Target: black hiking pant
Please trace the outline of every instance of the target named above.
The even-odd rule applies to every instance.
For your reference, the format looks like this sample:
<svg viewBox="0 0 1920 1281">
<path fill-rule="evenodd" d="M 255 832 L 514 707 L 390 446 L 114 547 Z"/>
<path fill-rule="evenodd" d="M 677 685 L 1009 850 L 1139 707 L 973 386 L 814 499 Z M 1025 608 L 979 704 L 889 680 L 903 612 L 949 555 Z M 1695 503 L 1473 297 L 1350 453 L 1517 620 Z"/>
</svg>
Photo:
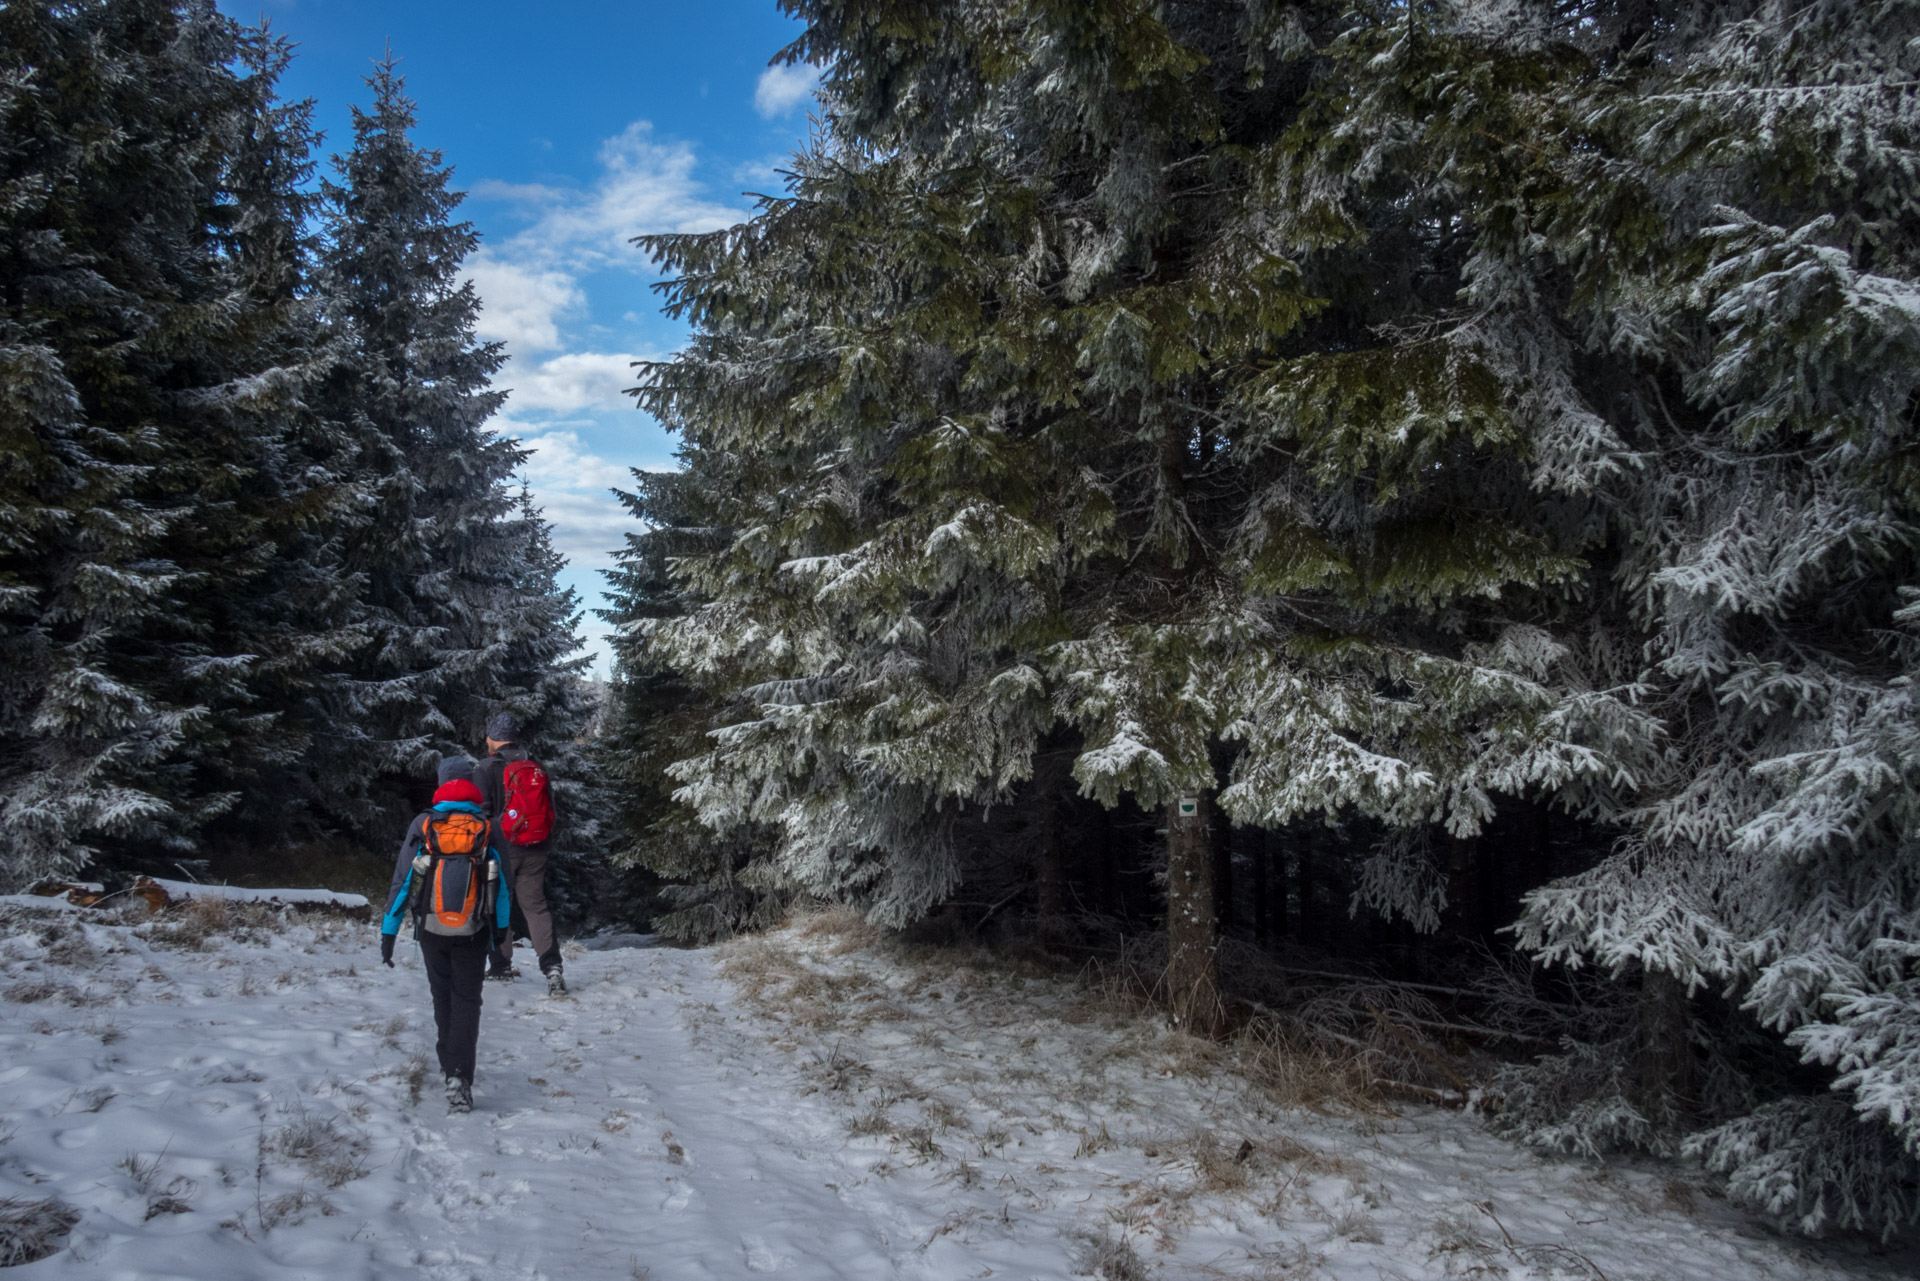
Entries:
<svg viewBox="0 0 1920 1281">
<path fill-rule="evenodd" d="M 423 930 L 417 935 L 432 994 L 437 1034 L 436 1048 L 441 1072 L 470 1082 L 474 1078 L 483 987 L 489 949 L 488 933 L 459 937 L 436 935 Z"/>
</svg>

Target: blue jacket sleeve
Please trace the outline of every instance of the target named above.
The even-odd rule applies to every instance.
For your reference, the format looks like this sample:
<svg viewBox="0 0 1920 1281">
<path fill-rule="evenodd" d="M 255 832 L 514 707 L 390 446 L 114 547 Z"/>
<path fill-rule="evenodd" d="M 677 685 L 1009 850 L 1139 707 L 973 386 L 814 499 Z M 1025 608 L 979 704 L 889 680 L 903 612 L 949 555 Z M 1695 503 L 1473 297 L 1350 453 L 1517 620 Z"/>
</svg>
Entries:
<svg viewBox="0 0 1920 1281">
<path fill-rule="evenodd" d="M 381 932 L 385 935 L 397 934 L 404 917 L 406 903 L 411 889 L 413 874 L 412 861 L 419 844 L 419 829 L 420 819 L 416 818 L 410 823 L 397 855 L 386 911 L 382 921 Z"/>
<path fill-rule="evenodd" d="M 500 871 L 495 907 L 495 929 L 506 929 L 510 927 L 511 917 L 511 881 L 507 862 L 496 849 L 489 848 L 491 855 L 499 863 Z"/>
</svg>

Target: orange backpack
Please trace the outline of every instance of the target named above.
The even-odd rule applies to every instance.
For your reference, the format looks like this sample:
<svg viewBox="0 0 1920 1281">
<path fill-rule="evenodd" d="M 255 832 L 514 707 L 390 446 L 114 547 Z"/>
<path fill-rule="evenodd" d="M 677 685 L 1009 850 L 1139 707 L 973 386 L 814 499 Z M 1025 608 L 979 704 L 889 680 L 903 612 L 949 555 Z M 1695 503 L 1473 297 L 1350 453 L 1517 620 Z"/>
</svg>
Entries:
<svg viewBox="0 0 1920 1281">
<path fill-rule="evenodd" d="M 474 935 L 486 927 L 485 917 L 491 895 L 485 891 L 494 870 L 487 860 L 487 820 L 458 811 L 431 815 L 422 820 L 421 845 L 427 864 L 424 871 L 423 927 L 431 933 L 458 936 Z"/>
</svg>

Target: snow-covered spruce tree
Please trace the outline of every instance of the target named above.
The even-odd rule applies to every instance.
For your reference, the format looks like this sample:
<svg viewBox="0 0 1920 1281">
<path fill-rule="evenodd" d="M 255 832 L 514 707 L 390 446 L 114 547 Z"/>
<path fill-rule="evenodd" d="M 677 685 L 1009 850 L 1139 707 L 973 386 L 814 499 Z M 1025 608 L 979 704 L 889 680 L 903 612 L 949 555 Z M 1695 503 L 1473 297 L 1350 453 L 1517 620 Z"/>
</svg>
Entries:
<svg viewBox="0 0 1920 1281">
<path fill-rule="evenodd" d="M 306 785 L 338 822 L 361 831 L 383 830 L 442 753 L 474 748 L 490 707 L 547 699 L 535 689 L 578 645 L 571 632 L 572 605 L 552 595 L 551 566 L 534 564 L 540 546 L 509 482 L 525 451 L 484 426 L 508 395 L 490 384 L 506 360 L 500 345 L 475 338 L 479 298 L 459 270 L 478 240 L 470 223 L 451 221 L 461 199 L 440 154 L 413 142 L 414 109 L 391 58 L 368 77 L 373 104 L 353 111 L 353 146 L 334 162 L 339 181 L 322 181 L 326 228 L 316 288 L 325 319 L 341 336 L 318 401 L 354 442 L 353 485 L 366 496 L 362 519 L 347 532 L 343 559 L 360 587 L 353 624 L 364 635 L 328 710 L 328 730 L 309 755 Z M 567 740 L 573 730 L 546 729 Z"/>
<path fill-rule="evenodd" d="M 234 29 L 230 59 L 245 70 L 239 106 L 225 126 L 228 156 L 208 243 L 226 290 L 220 324 L 200 358 L 204 369 L 225 379 L 218 397 L 199 396 L 204 419 L 170 445 L 153 474 L 159 502 L 188 514 L 170 523 L 160 551 L 176 568 L 176 606 L 150 624 L 146 636 L 169 646 L 179 700 L 206 706 L 176 763 L 155 776 L 163 796 L 215 796 L 225 811 L 209 829 L 203 804 L 202 834 L 244 841 L 312 829 L 316 819 L 284 785 L 289 768 L 309 753 L 340 668 L 363 641 L 351 618 L 356 583 L 343 567 L 344 534 L 360 517 L 349 439 L 309 401 L 332 356 L 333 342 L 308 294 L 312 257 L 312 102 L 280 102 L 276 86 L 291 58 L 291 45 L 265 29 Z"/>
<path fill-rule="evenodd" d="M 1259 825 L 1349 809 L 1389 824 L 1477 831 L 1495 795 L 1548 787 L 1574 808 L 1610 807 L 1650 738 L 1618 693 L 1583 678 L 1580 637 L 1560 634 L 1593 532 L 1583 447 L 1515 411 L 1499 371 L 1432 323 L 1454 306 L 1471 236 L 1435 214 L 1431 195 L 1384 175 L 1367 196 L 1371 230 L 1304 210 L 1276 178 L 1312 140 L 1299 134 L 1315 41 L 1340 10 L 1223 6 L 820 3 L 788 5 L 809 27 L 791 54 L 825 66 L 823 127 L 795 164 L 791 191 L 730 232 L 648 240 L 676 273 L 671 306 L 695 324 L 692 345 L 648 379 L 641 401 L 683 432 L 693 455 L 725 455 L 737 482 L 720 495 L 727 545 L 682 557 L 675 569 L 702 604 L 652 630 L 662 660 L 735 708 L 705 751 L 674 766 L 683 798 L 717 832 L 755 821 L 778 830 L 778 870 L 811 892 L 860 900 L 877 922 L 900 924 L 940 901 L 962 880 L 952 827 L 1027 777 L 1043 734 L 1078 735 L 1077 787 L 1111 806 L 1124 794 L 1168 814 L 1172 1006 L 1191 1027 L 1216 1018 L 1207 807 Z M 1212 762 L 1223 739 L 1239 746 L 1227 777 Z"/>
<path fill-rule="evenodd" d="M 224 763 L 270 738 L 253 681 L 298 649 L 283 609 L 263 608 L 262 570 L 285 565 L 269 527 L 281 499 L 310 489 L 310 476 L 287 458 L 283 414 L 297 356 L 290 281 L 297 276 L 306 112 L 273 99 L 282 53 L 264 33 L 245 33 L 207 3 L 108 2 L 8 5 L 0 14 L 0 289 L 0 434 L 0 845 L 0 881 L 67 873 L 104 855 L 155 857 L 189 848 L 201 823 L 231 806 L 245 780 Z M 228 603 L 247 625 L 225 626 Z"/>
<path fill-rule="evenodd" d="M 663 910 L 653 917 L 652 929 L 672 938 L 701 942 L 772 922 L 791 896 L 770 859 L 767 832 L 748 823 L 717 832 L 701 825 L 690 809 L 672 803 L 671 765 L 703 751 L 705 733 L 724 715 L 712 695 L 665 665 L 648 644 L 648 628 L 661 620 L 688 616 L 704 602 L 675 579 L 669 564 L 676 558 L 714 550 L 730 541 L 727 529 L 718 523 L 724 489 L 730 485 L 727 454 L 689 451 L 679 472 L 634 472 L 634 489 L 618 494 L 643 531 L 629 534 L 607 578 L 610 607 L 601 614 L 613 627 L 614 672 L 600 748 L 604 774 L 616 804 L 612 816 L 625 838 L 612 852 L 613 865 L 662 885 Z"/>
<path fill-rule="evenodd" d="M 1319 218 L 1336 241 L 1363 227 L 1383 176 L 1434 196 L 1432 221 L 1471 242 L 1458 302 L 1394 343 L 1408 358 L 1437 343 L 1485 365 L 1534 441 L 1538 490 L 1593 487 L 1606 538 L 1590 636 L 1639 687 L 1659 767 L 1638 770 L 1626 841 L 1603 866 L 1531 895 L 1518 938 L 1537 955 L 1572 965 L 1590 961 L 1642 986 L 1642 1064 L 1576 1054 L 1542 1071 L 1592 1080 L 1600 1096 L 1545 1085 L 1525 1092 L 1537 1137 L 1596 1150 L 1615 1140 L 1664 1145 L 1687 1123 L 1710 1125 L 1691 1144 L 1745 1198 L 1808 1232 L 1846 1226 L 1887 1233 L 1920 1218 L 1920 738 L 1914 710 L 1915 390 L 1920 322 L 1915 6 L 1745 3 L 1363 5 L 1328 51 L 1323 95 L 1300 123 L 1301 148 L 1273 177 L 1301 219 Z M 1687 1024 L 1687 992 L 1728 998 L 1826 1074 L 1830 1095 L 1744 1070 L 1731 1022 Z M 1556 1094 L 1579 1114 L 1551 1115 Z"/>
</svg>

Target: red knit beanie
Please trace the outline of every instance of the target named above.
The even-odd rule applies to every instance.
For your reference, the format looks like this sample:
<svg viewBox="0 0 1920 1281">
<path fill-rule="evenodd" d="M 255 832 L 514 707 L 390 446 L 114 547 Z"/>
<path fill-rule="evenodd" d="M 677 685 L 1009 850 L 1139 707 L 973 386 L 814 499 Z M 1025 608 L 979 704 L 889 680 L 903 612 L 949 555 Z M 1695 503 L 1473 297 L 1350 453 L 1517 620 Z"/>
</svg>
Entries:
<svg viewBox="0 0 1920 1281">
<path fill-rule="evenodd" d="M 473 782 L 463 779 L 455 779 L 440 786 L 433 795 L 433 803 L 438 804 L 446 802 L 464 802 L 476 805 L 484 805 L 484 799 L 480 790 Z"/>
</svg>

